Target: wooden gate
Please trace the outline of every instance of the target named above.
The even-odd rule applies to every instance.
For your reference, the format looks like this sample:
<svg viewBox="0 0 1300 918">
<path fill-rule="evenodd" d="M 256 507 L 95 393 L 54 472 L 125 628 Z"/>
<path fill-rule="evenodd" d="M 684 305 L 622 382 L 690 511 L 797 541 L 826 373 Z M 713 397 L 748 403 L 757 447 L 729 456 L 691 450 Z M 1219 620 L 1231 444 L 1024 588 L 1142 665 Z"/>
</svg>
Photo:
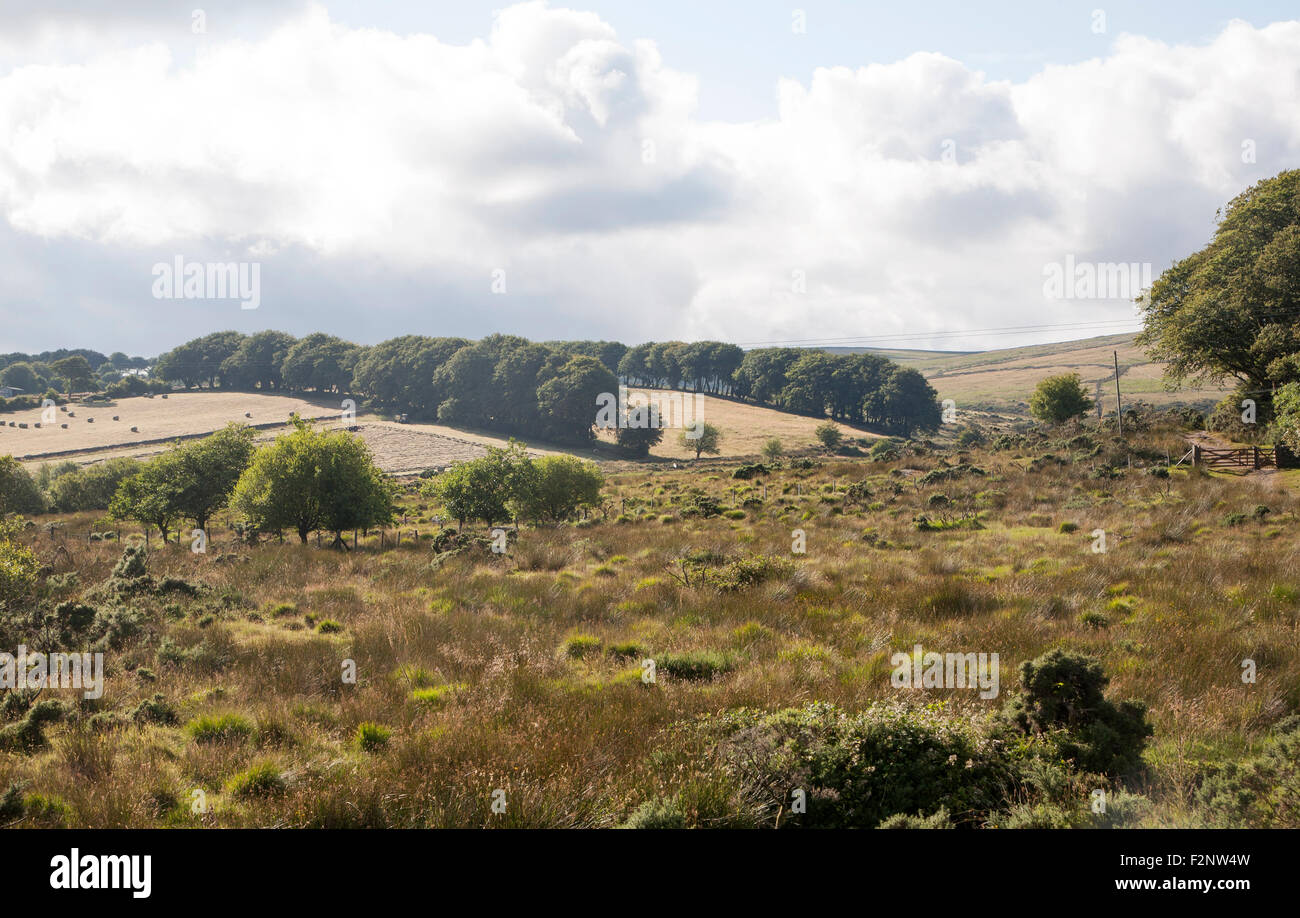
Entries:
<svg viewBox="0 0 1300 918">
<path fill-rule="evenodd" d="M 1272 447 L 1211 448 L 1192 443 L 1192 465 L 1202 465 L 1210 469 L 1240 474 L 1267 468 L 1278 468 L 1277 449 Z"/>
</svg>

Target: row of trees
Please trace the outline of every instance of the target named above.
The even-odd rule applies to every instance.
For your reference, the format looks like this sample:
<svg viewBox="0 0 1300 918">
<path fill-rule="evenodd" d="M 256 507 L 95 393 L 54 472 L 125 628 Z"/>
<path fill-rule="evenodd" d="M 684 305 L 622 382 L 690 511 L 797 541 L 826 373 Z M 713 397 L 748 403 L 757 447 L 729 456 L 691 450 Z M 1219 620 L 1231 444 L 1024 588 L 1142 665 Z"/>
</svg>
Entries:
<svg viewBox="0 0 1300 918">
<path fill-rule="evenodd" d="M 14 352 L 0 356 L 0 385 L 19 389 L 29 395 L 39 396 L 50 390 L 67 392 L 76 391 L 95 391 L 124 378 L 135 378 L 135 374 L 149 366 L 149 362 L 143 357 L 130 357 L 120 351 L 107 356 L 91 349 L 49 351 L 35 355 Z"/>
<path fill-rule="evenodd" d="M 295 417 L 292 430 L 268 444 L 255 448 L 253 429 L 235 423 L 203 439 L 179 443 L 150 461 L 114 460 L 81 471 L 45 467 L 34 479 L 11 456 L 0 457 L 0 514 L 108 509 L 110 517 L 157 528 L 165 541 L 187 521 L 205 531 L 214 515 L 227 507 L 251 532 L 295 531 L 304 544 L 313 531 L 331 532 L 339 545 L 344 531 L 369 528 L 392 521 L 396 488 L 376 466 L 364 440 L 345 431 L 319 429 Z M 486 457 L 453 466 L 427 483 L 426 491 L 440 499 L 449 515 L 462 523 L 479 519 L 489 524 L 507 521 L 560 522 L 599 504 L 604 479 L 596 465 L 567 455 L 530 458 L 520 443 L 512 439 L 508 448 L 488 448 Z"/>
<path fill-rule="evenodd" d="M 121 481 L 109 505 L 110 516 L 158 528 L 164 539 L 184 520 L 192 521 L 197 529 L 206 529 L 213 515 L 227 506 L 254 532 L 295 531 L 304 544 L 313 531 L 332 531 L 338 544 L 343 531 L 375 526 L 392 520 L 394 490 L 373 461 L 364 441 L 345 432 L 316 429 L 297 417 L 292 431 L 257 449 L 253 446 L 254 430 L 234 423 L 204 439 L 178 444 Z"/>
<path fill-rule="evenodd" d="M 832 354 L 824 351 L 792 348 L 766 348 L 746 351 L 734 376 L 734 392 L 742 398 L 786 411 L 818 417 L 827 415 L 842 422 L 873 425 L 892 433 L 907 434 L 915 430 L 931 430 L 940 426 L 941 414 L 935 391 L 918 371 L 897 365 L 883 357 L 868 353 Z"/>
<path fill-rule="evenodd" d="M 477 341 L 410 335 L 365 348 L 326 334 L 313 334 L 297 340 L 281 332 L 267 331 L 248 336 L 226 331 L 195 339 L 161 356 L 153 370 L 158 377 L 185 385 L 268 391 L 290 390 L 353 394 L 367 399 L 377 407 L 446 423 L 488 428 L 513 435 L 542 437 L 556 442 L 583 444 L 593 439 L 597 395 L 618 389 L 615 374 L 603 361 L 617 352 L 604 342 L 564 342 L 549 346 L 515 336 L 493 335 Z"/>
<path fill-rule="evenodd" d="M 739 346 L 716 341 L 686 342 L 670 341 L 645 343 L 626 349 L 617 364 L 617 372 L 630 385 L 658 388 L 681 389 L 727 395 L 734 394 L 734 376 L 741 364 L 745 353 Z"/>
<path fill-rule="evenodd" d="M 896 434 L 937 427 L 941 416 L 934 391 L 921 374 L 871 354 L 836 355 L 817 350 L 773 348 L 745 352 L 736 345 L 719 342 L 653 342 L 630 347 L 607 341 L 532 342 L 518 336 L 494 335 L 475 341 L 452 337 L 402 336 L 366 348 L 320 332 L 297 340 L 282 332 L 268 331 L 249 336 L 221 331 L 186 343 L 160 357 L 153 371 L 158 377 L 184 385 L 270 391 L 286 390 L 349 393 L 366 398 L 376 407 L 450 423 L 484 427 L 519 436 L 537 436 L 561 442 L 582 443 L 592 440 L 596 395 L 616 391 L 618 384 L 732 395 L 784 410 L 853 423 L 873 424 Z"/>
</svg>

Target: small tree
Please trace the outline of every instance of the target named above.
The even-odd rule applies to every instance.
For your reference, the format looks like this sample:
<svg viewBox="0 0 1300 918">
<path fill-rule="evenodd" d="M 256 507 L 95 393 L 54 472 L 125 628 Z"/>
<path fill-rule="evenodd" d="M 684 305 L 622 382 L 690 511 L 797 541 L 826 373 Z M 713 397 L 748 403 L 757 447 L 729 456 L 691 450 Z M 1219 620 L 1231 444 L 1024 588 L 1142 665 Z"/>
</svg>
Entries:
<svg viewBox="0 0 1300 918">
<path fill-rule="evenodd" d="M 604 483 L 603 476 L 595 465 L 570 456 L 547 456 L 535 461 L 525 459 L 525 465 L 514 478 L 510 505 L 518 515 L 529 519 L 556 522 L 571 518 L 582 508 L 599 506 L 601 489 Z"/>
<path fill-rule="evenodd" d="M 193 519 L 197 528 L 206 530 L 211 515 L 226 505 L 235 486 L 252 457 L 255 432 L 248 427 L 232 423 L 225 428 L 205 438 L 177 446 L 182 474 L 181 489 L 174 497 L 176 508 L 183 518 Z"/>
<path fill-rule="evenodd" d="M 133 519 L 148 525 L 157 525 L 165 539 L 173 521 L 191 518 L 199 529 L 206 529 L 212 514 L 226 505 L 238 479 L 247 466 L 253 451 L 254 430 L 232 423 L 222 430 L 200 440 L 177 444 L 166 453 L 150 461 L 131 477 L 121 477 L 130 467 L 117 467 L 120 483 L 109 504 L 110 513 L 118 519 Z M 71 473 L 56 480 L 56 484 L 68 480 L 56 488 L 57 506 L 74 506 L 90 501 L 91 495 L 78 496 L 74 487 L 90 476 Z"/>
<path fill-rule="evenodd" d="M 512 439 L 507 449 L 489 447 L 485 456 L 457 464 L 440 474 L 425 486 L 425 491 L 439 500 L 450 515 L 462 527 L 466 521 L 480 520 L 489 525 L 511 519 L 510 501 L 518 494 L 525 492 L 527 486 L 520 483 L 520 478 L 529 474 L 530 463 L 523 445 Z"/>
<path fill-rule="evenodd" d="M 0 516 L 11 513 L 30 514 L 39 514 L 45 510 L 45 500 L 36 483 L 26 469 L 10 455 L 0 457 Z"/>
<path fill-rule="evenodd" d="M 616 436 L 618 445 L 627 450 L 635 456 L 646 457 L 651 449 L 663 440 L 664 432 L 661 427 L 647 427 L 638 428 L 626 427 L 618 429 Z"/>
<path fill-rule="evenodd" d="M 762 454 L 764 459 L 770 463 L 774 463 L 780 460 L 784 454 L 784 448 L 781 440 L 775 437 L 766 441 L 762 448 Z"/>
<path fill-rule="evenodd" d="M 815 427 L 814 434 L 825 449 L 832 451 L 838 448 L 842 441 L 843 435 L 838 425 L 831 421 L 827 421 Z"/>
<path fill-rule="evenodd" d="M 121 482 L 109 505 L 109 515 L 116 519 L 134 520 L 146 526 L 157 526 L 165 543 L 173 522 L 181 516 L 175 498 L 185 486 L 185 471 L 175 450 L 163 454 L 150 461 L 139 472 Z"/>
<path fill-rule="evenodd" d="M 721 430 L 712 425 L 707 423 L 703 423 L 697 428 L 683 430 L 678 439 L 678 443 L 682 448 L 695 453 L 696 460 L 703 454 L 717 455 L 720 451 L 720 445 L 722 438 Z M 690 436 L 693 432 L 697 436 Z"/>
<path fill-rule="evenodd" d="M 293 431 L 258 449 L 234 489 L 230 505 L 256 529 L 264 531 L 292 528 L 306 544 L 310 532 L 323 529 L 335 533 L 334 545 L 346 546 L 341 533 L 348 529 L 368 528 L 392 520 L 393 492 L 363 441 L 344 431 L 318 431 L 295 415 Z"/>
<path fill-rule="evenodd" d="M 1070 373 L 1048 377 L 1039 383 L 1030 399 L 1030 410 L 1034 417 L 1049 423 L 1058 424 L 1085 414 L 1094 407 L 1094 403 L 1083 388 L 1078 373 Z"/>
<path fill-rule="evenodd" d="M 98 388 L 95 384 L 96 376 L 94 369 L 83 355 L 74 355 L 55 361 L 50 367 L 65 380 L 68 392 L 88 390 L 92 388 Z"/>
</svg>

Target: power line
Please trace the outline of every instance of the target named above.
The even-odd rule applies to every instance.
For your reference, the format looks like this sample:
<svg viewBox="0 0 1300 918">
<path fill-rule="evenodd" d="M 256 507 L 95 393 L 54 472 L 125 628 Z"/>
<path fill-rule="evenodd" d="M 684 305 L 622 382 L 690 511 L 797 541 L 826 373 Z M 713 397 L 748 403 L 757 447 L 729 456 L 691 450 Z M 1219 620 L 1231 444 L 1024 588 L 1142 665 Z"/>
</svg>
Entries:
<svg viewBox="0 0 1300 918">
<path fill-rule="evenodd" d="M 1017 334 L 1058 330 L 1099 330 L 1120 325 L 1130 326 L 1141 323 L 1139 319 L 1101 321 L 1082 323 L 1062 323 L 932 332 L 801 339 L 789 339 L 781 341 L 753 342 L 738 342 L 740 347 L 762 347 L 796 345 L 817 345 L 828 346 L 834 344 L 849 345 L 853 343 L 929 340 L 945 338 L 964 338 L 985 335 Z"/>
</svg>

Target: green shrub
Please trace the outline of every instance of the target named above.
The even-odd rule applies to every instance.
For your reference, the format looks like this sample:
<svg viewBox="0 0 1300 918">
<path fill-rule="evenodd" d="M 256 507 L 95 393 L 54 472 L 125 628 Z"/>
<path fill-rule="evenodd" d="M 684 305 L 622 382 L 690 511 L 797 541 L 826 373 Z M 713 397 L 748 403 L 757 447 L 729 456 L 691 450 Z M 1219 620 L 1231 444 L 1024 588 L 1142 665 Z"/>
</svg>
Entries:
<svg viewBox="0 0 1300 918">
<path fill-rule="evenodd" d="M 923 486 L 931 485 L 954 480 L 968 476 L 976 476 L 983 477 L 987 474 L 984 469 L 968 464 L 960 464 L 949 467 L 936 469 L 929 471 L 919 479 L 919 484 Z"/>
<path fill-rule="evenodd" d="M 1300 828 L 1300 717 L 1293 716 L 1277 724 L 1258 755 L 1208 769 L 1197 798 L 1208 811 L 1212 825 L 1225 827 L 1274 828 Z"/>
<path fill-rule="evenodd" d="M 1293 605 L 1300 601 L 1300 590 L 1293 586 L 1285 584 L 1274 584 L 1269 591 L 1269 598 L 1277 602 L 1286 604 Z"/>
<path fill-rule="evenodd" d="M 708 717 L 702 722 L 705 732 L 716 739 L 715 753 L 747 797 L 756 801 L 766 820 L 809 827 L 844 828 L 875 828 L 898 814 L 950 812 L 960 825 L 979 825 L 1000 805 L 1012 774 L 993 744 L 985 741 L 967 719 L 946 719 L 933 710 L 878 704 L 854 714 L 827 703 L 820 702 L 770 713 L 742 709 Z M 806 792 L 807 813 L 789 814 L 790 793 L 797 788 Z"/>
<path fill-rule="evenodd" d="M 706 579 L 710 585 L 721 592 L 732 592 L 763 583 L 767 580 L 787 575 L 792 570 L 792 563 L 786 559 L 763 555 L 756 555 L 750 557 L 737 559 L 716 570 L 706 571 Z"/>
<path fill-rule="evenodd" d="M 1109 619 L 1104 613 L 1093 610 L 1089 610 L 1080 614 L 1079 619 L 1080 623 L 1090 627 L 1101 629 L 1109 626 Z"/>
<path fill-rule="evenodd" d="M 915 815 L 896 814 L 882 821 L 877 828 L 882 829 L 948 829 L 955 828 L 952 822 L 951 817 L 946 808 L 941 807 L 929 817 L 919 813 Z"/>
<path fill-rule="evenodd" d="M 321 634 L 333 634 L 340 633 L 344 630 L 342 625 L 334 619 L 324 619 L 319 622 L 316 627 L 316 631 Z"/>
<path fill-rule="evenodd" d="M 46 724 L 57 722 L 63 718 L 66 712 L 63 703 L 54 699 L 45 699 L 34 704 L 26 712 L 22 720 L 0 728 L 0 749 L 5 749 L 28 753 L 41 749 L 47 744 L 43 729 Z"/>
<path fill-rule="evenodd" d="M 174 725 L 179 723 L 179 716 L 175 707 L 164 699 L 163 694 L 156 694 L 150 699 L 142 700 L 132 712 L 132 719 L 138 723 L 155 723 L 165 725 Z"/>
<path fill-rule="evenodd" d="M 828 420 L 818 425 L 814 430 L 814 434 L 823 447 L 829 450 L 834 450 L 839 447 L 842 441 L 843 435 L 837 424 Z"/>
<path fill-rule="evenodd" d="M 688 827 L 687 819 L 679 801 L 675 798 L 656 797 L 641 804 L 620 827 L 627 829 L 684 829 Z"/>
<path fill-rule="evenodd" d="M 1020 680 L 1024 691 L 1004 708 L 1002 718 L 1022 734 L 1044 736 L 1055 745 L 1064 759 L 1073 761 L 1079 770 L 1114 776 L 1133 775 L 1141 770 L 1141 757 L 1146 741 L 1153 731 L 1146 719 L 1146 707 L 1140 702 L 1122 701 L 1116 705 L 1102 694 L 1109 680 L 1104 674 L 1100 662 L 1091 657 L 1058 648 L 1020 666 Z"/>
</svg>

